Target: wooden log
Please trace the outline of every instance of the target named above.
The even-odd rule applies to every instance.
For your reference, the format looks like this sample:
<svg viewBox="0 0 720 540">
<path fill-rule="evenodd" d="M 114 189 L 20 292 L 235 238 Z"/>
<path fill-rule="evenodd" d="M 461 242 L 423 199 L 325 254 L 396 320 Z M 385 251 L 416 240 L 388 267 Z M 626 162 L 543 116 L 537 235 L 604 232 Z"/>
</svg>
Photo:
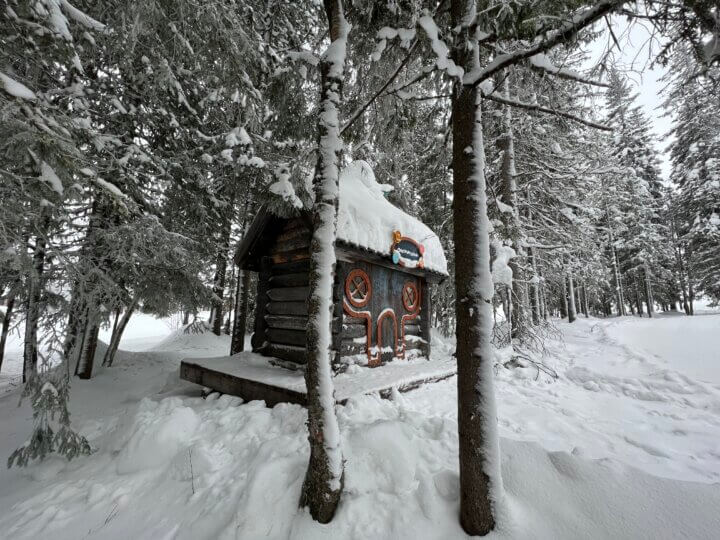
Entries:
<svg viewBox="0 0 720 540">
<path fill-rule="evenodd" d="M 298 273 L 294 273 L 277 275 L 272 275 L 270 278 L 270 286 L 274 288 L 285 287 L 306 287 L 309 282 L 309 277 L 307 272 L 302 272 Z"/>
<path fill-rule="evenodd" d="M 310 237 L 309 234 L 306 236 L 297 236 L 293 238 L 282 240 L 278 239 L 270 250 L 270 253 L 284 253 L 302 249 L 307 249 L 310 244 Z"/>
<path fill-rule="evenodd" d="M 306 330 L 298 330 L 274 328 L 267 328 L 265 332 L 268 340 L 272 344 L 292 345 L 302 347 L 304 347 L 306 342 Z"/>
<path fill-rule="evenodd" d="M 267 294 L 271 301 L 284 302 L 306 301 L 310 292 L 309 287 L 286 287 L 284 288 L 273 288 L 268 290 Z"/>
<path fill-rule="evenodd" d="M 307 326 L 308 321 L 308 317 L 298 316 L 272 315 L 266 315 L 265 317 L 268 327 L 275 328 L 297 330 L 305 331 Z"/>
<path fill-rule="evenodd" d="M 223 394 L 241 396 L 245 401 L 264 400 L 267 406 L 271 407 L 281 403 L 293 403 L 306 406 L 306 394 L 292 390 L 273 386 L 267 384 L 238 377 L 193 364 L 191 360 L 181 362 L 180 378 L 211 388 Z"/>
<path fill-rule="evenodd" d="M 263 354 L 277 358 L 301 364 L 306 364 L 306 351 L 305 347 L 269 343 L 263 350 Z"/>
<path fill-rule="evenodd" d="M 295 261 L 283 263 L 273 264 L 270 269 L 273 276 L 294 273 L 309 273 L 309 260 L 299 260 Z"/>
<path fill-rule="evenodd" d="M 271 254 L 271 258 L 274 264 L 285 264 L 290 262 L 294 262 L 302 260 L 306 260 L 309 261 L 309 249 L 306 247 L 300 249 L 286 252 L 278 253 Z"/>
<path fill-rule="evenodd" d="M 289 223 L 278 236 L 276 241 L 281 242 L 294 239 L 300 237 L 308 237 L 308 245 L 311 234 L 307 228 L 301 221 Z"/>
<path fill-rule="evenodd" d="M 351 340 L 342 340 L 340 348 L 340 356 L 346 356 L 360 354 L 366 354 L 366 343 L 357 343 Z"/>
<path fill-rule="evenodd" d="M 267 312 L 274 315 L 307 316 L 308 310 L 306 302 L 274 302 L 272 301 L 267 304 Z"/>
<path fill-rule="evenodd" d="M 342 339 L 349 339 L 367 336 L 366 335 L 366 325 L 357 325 L 359 324 L 346 325 L 344 323 L 342 331 Z"/>
<path fill-rule="evenodd" d="M 406 336 L 408 334 L 410 334 L 420 336 L 422 335 L 422 330 L 420 326 L 421 325 L 416 324 L 406 323 L 404 326 Z"/>
<path fill-rule="evenodd" d="M 342 265 L 338 264 L 336 267 L 333 290 L 333 317 L 331 326 L 332 336 L 332 347 L 334 351 L 339 351 L 343 337 L 342 327 L 343 327 L 342 321 L 343 315 L 342 300 L 344 293 L 344 288 L 345 276 Z M 340 352 L 334 356 L 334 363 L 338 364 Z"/>
<path fill-rule="evenodd" d="M 430 342 L 431 338 L 431 328 L 430 324 L 432 311 L 430 286 L 427 280 L 423 278 L 421 286 L 421 313 L 419 323 L 421 330 L 421 336 L 425 341 L 422 345 L 422 353 L 425 357 L 430 358 L 431 352 L 431 346 Z"/>
<path fill-rule="evenodd" d="M 405 342 L 405 350 L 411 350 L 416 349 L 423 350 L 425 345 L 424 340 L 423 341 L 414 339 L 410 340 L 406 339 Z"/>
<path fill-rule="evenodd" d="M 266 325 L 264 317 L 266 311 L 267 301 L 267 291 L 270 274 L 270 263 L 268 257 L 262 257 L 260 264 L 260 271 L 258 277 L 257 295 L 254 332 L 251 339 L 252 350 L 256 351 L 262 346 L 265 341 L 265 331 Z"/>
<path fill-rule="evenodd" d="M 365 319 L 357 317 L 352 317 L 345 315 L 343 315 L 342 321 L 343 325 L 349 325 L 347 326 L 356 325 L 363 325 L 363 328 L 366 324 L 366 323 Z"/>
</svg>

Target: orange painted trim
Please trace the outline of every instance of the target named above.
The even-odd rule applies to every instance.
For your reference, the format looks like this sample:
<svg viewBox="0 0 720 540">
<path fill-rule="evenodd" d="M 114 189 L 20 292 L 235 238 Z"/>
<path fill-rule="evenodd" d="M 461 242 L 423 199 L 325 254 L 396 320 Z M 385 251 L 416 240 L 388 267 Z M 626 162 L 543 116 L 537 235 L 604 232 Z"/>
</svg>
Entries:
<svg viewBox="0 0 720 540">
<path fill-rule="evenodd" d="M 382 344 L 382 320 L 391 316 L 393 320 L 394 338 L 395 343 L 392 345 L 395 352 L 395 357 L 404 358 L 404 341 L 403 344 L 403 349 L 399 349 L 398 344 L 398 327 L 396 314 L 391 308 L 387 308 L 379 315 L 377 322 L 377 340 L 378 354 L 381 358 Z"/>
<path fill-rule="evenodd" d="M 351 305 L 357 308 L 365 307 L 370 301 L 372 294 L 372 283 L 366 272 L 361 269 L 356 268 L 351 271 L 346 278 L 345 283 L 345 294 Z M 360 277 L 365 283 L 367 290 L 367 292 L 364 299 L 360 301 L 356 301 L 353 297 L 350 290 L 350 285 L 352 284 L 355 277 Z"/>
<path fill-rule="evenodd" d="M 366 352 L 368 359 L 368 367 L 374 367 L 380 365 L 381 360 L 380 355 L 373 356 L 371 352 L 371 347 L 372 325 L 370 313 L 366 311 L 355 311 L 348 302 L 346 298 L 343 298 L 343 307 L 344 311 L 348 316 L 365 320 L 366 326 Z"/>
<path fill-rule="evenodd" d="M 403 305 L 410 311 L 411 311 L 405 303 L 404 298 L 404 290 L 406 286 L 411 285 L 415 288 L 417 293 L 416 298 L 416 302 L 414 306 L 414 311 L 401 317 L 401 329 L 402 351 L 401 358 L 405 357 L 406 344 L 405 341 L 405 324 L 408 322 L 417 318 L 420 313 L 421 303 L 421 290 L 412 282 L 407 282 L 403 287 Z"/>
</svg>

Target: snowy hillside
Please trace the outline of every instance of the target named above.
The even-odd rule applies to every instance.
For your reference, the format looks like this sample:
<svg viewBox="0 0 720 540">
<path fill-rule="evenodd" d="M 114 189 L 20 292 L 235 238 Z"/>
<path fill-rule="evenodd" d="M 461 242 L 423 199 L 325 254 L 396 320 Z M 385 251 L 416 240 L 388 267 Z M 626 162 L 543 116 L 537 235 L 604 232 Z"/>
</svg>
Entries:
<svg viewBox="0 0 720 540">
<path fill-rule="evenodd" d="M 121 352 L 115 367 L 101 371 L 92 382 L 73 380 L 72 416 L 96 452 L 69 463 L 58 457 L 26 468 L 0 471 L 0 528 L 11 538 L 102 539 L 151 538 L 206 539 L 225 538 L 404 538 L 421 539 L 466 537 L 458 523 L 458 477 L 455 378 L 385 400 L 368 395 L 338 409 L 346 462 L 346 484 L 337 516 L 329 526 L 319 525 L 296 506 L 308 458 L 305 409 L 291 404 L 268 409 L 260 402 L 242 404 L 239 398 L 214 394 L 202 400 L 199 387 L 178 381 L 177 367 L 181 357 L 227 353 L 227 338 L 175 333 L 147 352 Z M 681 341 L 684 334 L 702 336 L 689 344 L 709 367 L 720 364 L 720 314 L 641 320 L 635 318 L 557 322 L 563 339 L 549 341 L 545 366 L 559 374 L 556 380 L 533 367 L 496 370 L 505 500 L 498 513 L 499 527 L 489 538 L 712 538 L 720 527 L 720 452 L 720 378 L 694 376 L 697 358 L 681 349 L 659 347 L 659 343 Z M 5 456 L 28 436 L 30 412 L 26 404 L 16 413 L 18 392 L 0 398 L 0 454 Z M 448 345 L 436 343 L 437 354 L 448 354 Z"/>
</svg>

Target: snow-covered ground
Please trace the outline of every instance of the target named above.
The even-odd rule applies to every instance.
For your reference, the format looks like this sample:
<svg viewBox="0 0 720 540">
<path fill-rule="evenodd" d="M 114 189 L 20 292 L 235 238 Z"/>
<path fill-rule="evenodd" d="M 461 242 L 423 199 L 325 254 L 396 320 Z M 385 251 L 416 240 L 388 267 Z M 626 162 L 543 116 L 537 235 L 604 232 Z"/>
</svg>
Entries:
<svg viewBox="0 0 720 540">
<path fill-rule="evenodd" d="M 317 525 L 297 505 L 308 454 L 303 408 L 284 404 L 271 409 L 228 396 L 199 397 L 199 387 L 178 381 L 177 368 L 181 357 L 225 355 L 229 343 L 223 336 L 171 334 L 166 325 L 152 336 L 149 320 L 139 326 L 148 335 L 127 334 L 131 347 L 142 352 L 128 352 L 125 341 L 114 368 L 101 370 L 92 381 L 73 380 L 72 420 L 91 441 L 95 454 L 69 462 L 54 458 L 23 470 L 0 471 L 0 528 L 3 537 L 68 539 L 83 538 L 210 538 L 407 538 L 465 538 L 457 522 L 458 502 L 456 399 L 454 378 L 385 400 L 370 396 L 354 399 L 338 410 L 346 464 L 345 490 L 337 516 L 329 526 Z M 580 319 L 575 323 L 556 322 L 562 338 L 550 340 L 544 364 L 559 374 L 557 380 L 533 367 L 497 370 L 497 395 L 506 500 L 500 504 L 500 524 L 492 538 L 717 538 L 720 521 L 720 313 L 692 317 L 670 316 L 653 319 Z M 17 409 L 18 391 L 0 395 L 0 456 L 5 457 L 27 437 L 32 416 L 26 404 Z M 433 350 L 440 358 L 450 353 L 448 343 L 436 343 Z"/>
</svg>

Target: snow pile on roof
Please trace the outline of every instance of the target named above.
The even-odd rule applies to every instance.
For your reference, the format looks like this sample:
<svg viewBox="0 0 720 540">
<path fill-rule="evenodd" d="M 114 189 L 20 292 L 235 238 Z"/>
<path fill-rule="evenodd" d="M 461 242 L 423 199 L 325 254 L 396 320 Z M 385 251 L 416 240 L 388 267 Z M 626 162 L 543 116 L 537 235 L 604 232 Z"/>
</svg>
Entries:
<svg viewBox="0 0 720 540">
<path fill-rule="evenodd" d="M 390 203 L 384 196 L 384 186 L 378 183 L 369 164 L 362 160 L 356 160 L 342 170 L 340 177 L 340 198 L 337 234 L 338 240 L 387 256 L 391 256 L 392 237 L 393 231 L 398 230 L 405 236 L 410 237 L 425 247 L 424 264 L 427 269 L 447 275 L 447 261 L 439 238 L 432 230 L 417 219 L 407 214 Z"/>
</svg>

